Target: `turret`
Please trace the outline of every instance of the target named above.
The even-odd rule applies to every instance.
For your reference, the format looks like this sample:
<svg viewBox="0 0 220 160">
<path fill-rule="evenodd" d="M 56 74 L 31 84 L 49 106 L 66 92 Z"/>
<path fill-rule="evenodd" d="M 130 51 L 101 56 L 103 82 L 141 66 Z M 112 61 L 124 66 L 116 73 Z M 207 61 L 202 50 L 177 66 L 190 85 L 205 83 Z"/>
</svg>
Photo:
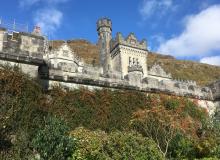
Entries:
<svg viewBox="0 0 220 160">
<path fill-rule="evenodd" d="M 97 21 L 97 30 L 99 38 L 98 44 L 99 46 L 99 60 L 100 64 L 103 68 L 103 73 L 106 74 L 107 72 L 112 70 L 111 65 L 110 47 L 110 42 L 112 38 L 112 23 L 110 19 L 106 18 L 102 18 Z"/>
</svg>

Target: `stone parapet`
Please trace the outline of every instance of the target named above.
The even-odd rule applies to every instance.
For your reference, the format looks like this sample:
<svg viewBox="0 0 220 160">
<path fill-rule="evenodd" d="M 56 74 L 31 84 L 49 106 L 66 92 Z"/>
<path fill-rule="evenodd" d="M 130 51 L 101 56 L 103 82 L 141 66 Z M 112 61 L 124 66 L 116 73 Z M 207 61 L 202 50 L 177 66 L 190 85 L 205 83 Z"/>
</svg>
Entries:
<svg viewBox="0 0 220 160">
<path fill-rule="evenodd" d="M 36 57 L 28 56 L 16 53 L 8 53 L 0 52 L 0 59 L 3 60 L 10 61 L 14 62 L 27 64 L 40 65 L 44 63 L 43 56 L 40 55 Z"/>
<path fill-rule="evenodd" d="M 105 77 L 103 77 L 91 76 L 90 74 L 82 73 L 70 73 L 57 69 L 49 69 L 48 74 L 48 78 L 46 77 L 41 77 L 44 79 L 48 81 L 52 80 L 53 81 L 57 81 L 65 83 L 71 83 L 82 84 L 86 85 L 93 86 L 108 88 L 121 89 L 134 90 L 143 92 L 162 93 L 171 95 L 182 96 L 192 98 L 207 100 L 213 100 L 212 96 L 211 91 L 207 86 L 207 88 L 203 88 L 196 86 L 194 86 L 194 90 L 188 88 L 190 87 L 182 83 L 180 86 L 176 86 L 174 81 L 169 80 L 167 81 L 158 81 L 157 79 L 153 78 L 145 78 L 141 81 L 142 77 L 134 72 L 130 72 L 135 74 L 136 75 L 131 75 L 126 79 L 113 79 Z M 137 83 L 139 82 L 132 82 L 131 84 L 131 81 L 137 81 L 137 80 L 141 82 Z M 131 80 L 128 79 L 131 78 Z"/>
</svg>

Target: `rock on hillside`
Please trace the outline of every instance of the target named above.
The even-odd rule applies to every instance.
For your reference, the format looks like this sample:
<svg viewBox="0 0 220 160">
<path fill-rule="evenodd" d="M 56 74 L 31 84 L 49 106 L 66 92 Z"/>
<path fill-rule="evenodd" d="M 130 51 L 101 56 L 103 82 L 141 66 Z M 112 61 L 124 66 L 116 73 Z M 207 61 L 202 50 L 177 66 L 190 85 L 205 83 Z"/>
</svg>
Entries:
<svg viewBox="0 0 220 160">
<path fill-rule="evenodd" d="M 156 53 L 150 52 L 148 56 L 148 67 L 150 68 L 154 63 L 158 63 L 163 67 L 165 71 L 171 73 L 173 77 L 173 78 L 194 80 L 200 85 L 206 85 L 220 79 L 220 67 L 191 61 L 182 60 L 178 60 L 171 56 L 167 55 L 163 55 Z M 94 64 L 98 65 L 99 56 L 98 53 L 98 48 L 96 44 L 93 44 L 86 40 L 68 40 L 67 42 L 68 44 L 71 48 L 79 57 L 83 58 L 86 63 Z M 64 41 L 58 40 L 56 41 L 51 41 L 50 45 L 51 45 L 52 48 L 57 48 L 64 43 Z"/>
</svg>

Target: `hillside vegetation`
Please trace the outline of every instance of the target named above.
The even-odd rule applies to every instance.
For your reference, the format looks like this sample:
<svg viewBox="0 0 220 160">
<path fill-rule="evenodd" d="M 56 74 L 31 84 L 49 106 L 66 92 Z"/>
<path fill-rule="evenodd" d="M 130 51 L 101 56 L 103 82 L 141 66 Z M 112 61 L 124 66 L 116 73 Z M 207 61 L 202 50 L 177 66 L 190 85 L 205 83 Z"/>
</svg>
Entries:
<svg viewBox="0 0 220 160">
<path fill-rule="evenodd" d="M 197 84 L 204 86 L 209 84 L 220 79 L 220 67 L 191 61 L 181 60 L 177 60 L 173 57 L 168 55 L 163 55 L 155 53 L 150 52 L 148 56 L 148 57 L 147 61 L 149 69 L 155 62 L 159 64 L 163 67 L 165 71 L 171 73 L 172 77 L 176 79 L 193 80 L 197 82 Z M 85 40 L 68 40 L 67 42 L 68 44 L 77 55 L 82 58 L 85 62 L 90 64 L 95 63 L 93 64 L 98 64 L 99 57 L 98 53 L 98 49 L 97 45 L 91 43 Z M 58 48 L 65 41 L 52 41 L 50 45 L 54 48 Z"/>
<path fill-rule="evenodd" d="M 0 159 L 5 160 L 21 160 L 25 159 L 56 160 L 101 160 L 105 159 L 110 160 L 117 159 L 122 160 L 126 159 L 139 160 L 188 159 L 209 158 L 213 160 L 220 158 L 220 123 L 213 118 L 211 122 L 206 110 L 197 106 L 197 101 L 193 102 L 185 98 L 181 97 L 169 96 L 161 94 L 149 94 L 132 91 L 120 90 L 100 90 L 90 91 L 84 88 L 74 90 L 66 91 L 58 86 L 47 92 L 43 92 L 40 86 L 36 81 L 21 73 L 17 68 L 12 68 L 7 66 L 0 69 Z"/>
</svg>

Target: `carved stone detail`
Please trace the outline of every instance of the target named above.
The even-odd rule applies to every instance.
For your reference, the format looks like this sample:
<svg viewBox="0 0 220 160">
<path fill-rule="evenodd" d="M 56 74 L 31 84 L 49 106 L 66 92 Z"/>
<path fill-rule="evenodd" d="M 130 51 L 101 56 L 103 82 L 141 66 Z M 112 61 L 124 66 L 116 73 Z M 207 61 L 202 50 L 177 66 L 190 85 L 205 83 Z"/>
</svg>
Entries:
<svg viewBox="0 0 220 160">
<path fill-rule="evenodd" d="M 171 74 L 170 73 L 166 73 L 163 68 L 159 65 L 158 64 L 154 64 L 148 72 L 149 75 L 158 76 L 159 77 L 172 78 Z"/>
</svg>

